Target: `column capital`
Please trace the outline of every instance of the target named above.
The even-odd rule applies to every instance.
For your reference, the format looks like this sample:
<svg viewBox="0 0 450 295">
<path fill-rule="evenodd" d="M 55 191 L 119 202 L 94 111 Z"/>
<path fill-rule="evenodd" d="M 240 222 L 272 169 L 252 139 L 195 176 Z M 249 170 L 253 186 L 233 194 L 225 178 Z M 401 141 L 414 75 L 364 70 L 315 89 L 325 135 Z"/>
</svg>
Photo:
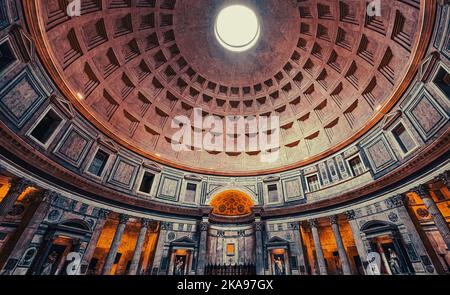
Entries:
<svg viewBox="0 0 450 295">
<path fill-rule="evenodd" d="M 147 228 L 150 224 L 152 221 L 152 220 L 144 218 L 142 218 L 141 221 L 141 227 L 144 228 L 144 227 Z"/>
<path fill-rule="evenodd" d="M 60 196 L 59 194 L 53 191 L 49 190 L 44 190 L 46 191 L 43 191 L 42 201 L 50 203 L 50 204 L 56 201 Z"/>
<path fill-rule="evenodd" d="M 404 206 L 407 204 L 407 198 L 405 194 L 400 194 L 393 196 L 385 200 L 385 203 L 388 208 L 390 208 L 390 209 L 399 207 Z"/>
<path fill-rule="evenodd" d="M 420 185 L 410 190 L 415 193 L 421 198 L 431 198 L 430 193 L 429 195 L 428 190 L 426 186 L 424 185 Z"/>
<path fill-rule="evenodd" d="M 9 191 L 15 193 L 20 193 L 24 191 L 27 187 L 32 186 L 33 186 L 33 183 L 27 179 L 15 177 L 15 178 L 12 179 L 10 183 L 10 187 Z"/>
<path fill-rule="evenodd" d="M 252 209 L 253 212 L 256 217 L 261 217 L 263 213 L 263 206 L 259 205 L 255 206 L 253 206 Z"/>
<path fill-rule="evenodd" d="M 310 219 L 312 220 L 308 220 L 308 222 L 311 227 L 312 228 L 316 228 L 318 227 L 318 223 L 319 224 L 317 219 Z"/>
<path fill-rule="evenodd" d="M 440 179 L 446 187 L 449 187 L 450 185 L 450 173 L 447 171 L 441 174 L 437 177 L 439 181 Z"/>
<path fill-rule="evenodd" d="M 300 222 L 298 221 L 293 221 L 295 222 L 290 222 L 289 225 L 290 229 L 294 230 L 298 230 L 300 227 Z"/>
<path fill-rule="evenodd" d="M 128 219 L 129 221 L 130 216 L 125 214 L 120 214 L 119 219 L 119 224 L 123 224 L 127 223 Z"/>
<path fill-rule="evenodd" d="M 149 222 L 149 226 L 148 228 L 151 233 L 156 233 L 158 229 L 158 226 L 159 222 L 154 220 L 151 220 L 150 224 Z"/>
<path fill-rule="evenodd" d="M 214 209 L 210 206 L 204 206 L 200 208 L 200 213 L 202 216 L 203 217 L 208 217 L 211 213 L 213 210 Z"/>
<path fill-rule="evenodd" d="M 207 231 L 209 226 L 209 222 L 205 222 L 203 221 L 201 222 L 200 223 L 200 231 L 205 232 L 203 231 Z"/>
<path fill-rule="evenodd" d="M 338 224 L 338 215 L 333 215 L 329 217 L 330 221 L 330 224 Z"/>
<path fill-rule="evenodd" d="M 107 219 L 109 215 L 112 212 L 109 210 L 101 208 L 99 211 L 98 215 L 98 219 L 103 220 Z"/>
<path fill-rule="evenodd" d="M 345 212 L 344 213 L 345 217 L 346 215 L 347 220 L 355 220 L 356 216 L 356 212 L 353 210 L 349 210 Z"/>
<path fill-rule="evenodd" d="M 160 223 L 161 227 L 161 230 L 170 230 L 172 228 L 172 224 L 169 222 L 162 222 Z"/>
<path fill-rule="evenodd" d="M 264 229 L 264 222 L 260 221 L 254 223 L 255 225 L 255 230 L 258 231 L 263 231 Z"/>
</svg>

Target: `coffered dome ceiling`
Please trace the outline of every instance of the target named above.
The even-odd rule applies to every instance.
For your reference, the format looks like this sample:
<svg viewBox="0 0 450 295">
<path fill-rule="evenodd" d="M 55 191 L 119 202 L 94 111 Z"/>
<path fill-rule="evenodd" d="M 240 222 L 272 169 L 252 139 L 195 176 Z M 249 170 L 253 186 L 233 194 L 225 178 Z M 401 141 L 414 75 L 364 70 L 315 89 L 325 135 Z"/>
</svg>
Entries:
<svg viewBox="0 0 450 295">
<path fill-rule="evenodd" d="M 70 18 L 65 14 L 66 1 L 55 0 L 41 1 L 33 0 L 28 9 L 34 17 L 29 20 L 31 29 L 40 38 L 37 43 L 38 50 L 48 71 L 62 91 L 86 117 L 106 134 L 129 149 L 163 163 L 193 171 L 236 175 L 280 171 L 303 165 L 326 156 L 348 145 L 367 131 L 389 111 L 402 95 L 413 78 L 428 42 L 429 33 L 424 30 L 428 21 L 424 16 L 427 2 L 416 0 L 382 1 L 382 17 L 369 17 L 366 13 L 366 0 L 316 0 L 308 1 L 250 0 L 230 1 L 188 0 L 82 0 L 82 16 Z M 278 115 L 281 119 L 281 144 L 279 160 L 273 163 L 260 162 L 260 150 L 235 153 L 201 151 L 175 152 L 171 147 L 171 138 L 176 129 L 171 128 L 172 118 L 179 115 L 193 116 L 193 108 L 203 108 L 204 115 L 254 115 L 259 116 Z M 246 52 L 231 52 L 222 47 L 216 39 L 214 32 L 215 18 L 222 7 L 236 2 L 254 9 L 261 26 L 261 35 L 256 45 Z"/>
</svg>

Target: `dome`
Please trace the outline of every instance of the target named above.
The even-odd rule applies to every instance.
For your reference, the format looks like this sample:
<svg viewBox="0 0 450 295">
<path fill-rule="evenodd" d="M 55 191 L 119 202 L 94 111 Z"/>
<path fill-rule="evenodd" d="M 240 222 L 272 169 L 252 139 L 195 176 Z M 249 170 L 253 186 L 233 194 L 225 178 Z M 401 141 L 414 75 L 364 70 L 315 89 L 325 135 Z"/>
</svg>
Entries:
<svg viewBox="0 0 450 295">
<path fill-rule="evenodd" d="M 325 3 L 269 0 L 259 1 L 241 1 L 250 14 L 250 24 L 255 30 L 248 40 L 258 39 L 256 44 L 243 52 L 231 51 L 222 46 L 217 36 L 217 21 L 221 21 L 220 13 L 229 10 L 228 1 L 166 1 L 142 1 L 105 4 L 94 1 L 92 5 L 81 7 L 81 17 L 61 18 L 50 13 L 59 9 L 58 2 L 49 1 L 36 6 L 42 45 L 38 48 L 48 61 L 47 69 L 74 104 L 96 127 L 113 139 L 134 151 L 159 162 L 187 170 L 212 174 L 251 175 L 292 169 L 323 158 L 349 145 L 373 127 L 396 104 L 418 67 L 418 62 L 424 55 L 423 45 L 427 37 L 427 19 L 415 8 L 391 3 L 383 6 L 383 18 L 368 18 L 363 0 L 353 3 L 329 1 Z M 226 118 L 236 116 L 258 120 L 277 118 L 277 132 L 269 136 L 269 129 L 245 127 L 245 136 L 242 131 L 229 133 Z M 206 119 L 209 115 L 222 120 L 223 127 L 212 131 L 221 132 L 219 144 L 208 148 L 203 141 L 212 130 Z M 191 129 L 188 140 L 177 135 L 180 125 L 178 116 L 188 118 Z M 270 144 L 253 144 L 252 140 L 266 135 Z M 183 150 L 174 149 L 172 144 L 184 139 Z M 271 152 L 277 161 L 264 161 L 263 156 Z M 202 139 L 196 141 L 194 132 Z M 242 136 L 242 144 L 235 139 Z"/>
</svg>

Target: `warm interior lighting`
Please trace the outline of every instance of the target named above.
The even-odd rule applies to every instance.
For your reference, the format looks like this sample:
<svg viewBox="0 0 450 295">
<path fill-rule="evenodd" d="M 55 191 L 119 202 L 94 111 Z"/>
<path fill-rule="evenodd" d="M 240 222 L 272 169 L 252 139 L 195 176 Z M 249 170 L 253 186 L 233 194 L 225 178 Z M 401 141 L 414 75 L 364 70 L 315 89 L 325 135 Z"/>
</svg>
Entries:
<svg viewBox="0 0 450 295">
<path fill-rule="evenodd" d="M 222 46 L 231 51 L 238 52 L 246 51 L 254 46 L 258 41 L 260 34 L 260 25 L 257 17 L 254 11 L 247 7 L 242 5 L 232 5 L 221 10 L 217 18 L 215 26 L 215 34 L 217 39 Z"/>
</svg>

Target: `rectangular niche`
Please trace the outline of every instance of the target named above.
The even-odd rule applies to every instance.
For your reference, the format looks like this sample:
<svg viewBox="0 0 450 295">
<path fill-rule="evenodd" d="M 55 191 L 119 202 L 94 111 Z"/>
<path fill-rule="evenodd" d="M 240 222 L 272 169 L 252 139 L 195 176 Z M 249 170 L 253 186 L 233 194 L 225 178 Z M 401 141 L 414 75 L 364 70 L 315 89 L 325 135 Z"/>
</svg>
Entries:
<svg viewBox="0 0 450 295">
<path fill-rule="evenodd" d="M 9 36 L 0 41 L 0 74 L 4 75 L 4 73 L 18 63 L 18 59 L 17 58 Z"/>
<path fill-rule="evenodd" d="M 448 122 L 449 117 L 443 109 L 435 100 L 427 90 L 424 87 L 419 93 L 406 107 L 405 111 L 406 115 L 410 120 L 421 136 L 425 141 L 429 140 L 433 136 Z"/>
<path fill-rule="evenodd" d="M 84 131 L 80 128 L 72 124 L 67 130 L 63 137 L 59 142 L 54 151 L 56 155 L 70 164 L 78 168 L 79 168 L 82 162 L 93 143 L 94 140 Z"/>
<path fill-rule="evenodd" d="M 108 182 L 114 185 L 122 187 L 127 189 L 131 189 L 137 175 L 139 164 L 125 158 L 121 156 L 118 156 L 113 166 L 112 171 L 109 177 Z"/>
<path fill-rule="evenodd" d="M 286 201 L 291 201 L 303 199 L 305 198 L 303 190 L 301 183 L 301 180 L 299 176 L 295 177 L 293 177 L 285 179 L 282 179 L 282 183 L 283 193 L 286 199 Z"/>
<path fill-rule="evenodd" d="M 18 127 L 21 128 L 30 117 L 45 99 L 50 95 L 38 81 L 35 77 L 33 72 L 30 69 L 26 68 L 3 88 L 0 92 L 0 111 Z"/>
<path fill-rule="evenodd" d="M 370 142 L 364 146 L 364 150 L 371 165 L 374 172 L 377 173 L 381 171 L 386 169 L 394 164 L 398 161 L 393 151 L 384 134 L 381 134 L 375 138 Z"/>
<path fill-rule="evenodd" d="M 56 110 L 49 106 L 44 113 L 27 132 L 26 135 L 34 141 L 46 149 L 48 148 L 56 136 L 59 132 L 65 122 L 62 115 L 59 114 Z"/>
<path fill-rule="evenodd" d="M 166 200 L 177 202 L 179 198 L 179 196 L 181 185 L 181 179 L 178 178 L 170 175 L 164 174 L 163 174 L 161 178 L 160 185 L 158 191 L 157 198 L 161 199 Z"/>
<path fill-rule="evenodd" d="M 447 98 L 450 98 L 450 74 L 445 68 L 441 67 L 440 67 L 436 75 L 433 80 L 433 82 L 442 92 Z"/>
</svg>

